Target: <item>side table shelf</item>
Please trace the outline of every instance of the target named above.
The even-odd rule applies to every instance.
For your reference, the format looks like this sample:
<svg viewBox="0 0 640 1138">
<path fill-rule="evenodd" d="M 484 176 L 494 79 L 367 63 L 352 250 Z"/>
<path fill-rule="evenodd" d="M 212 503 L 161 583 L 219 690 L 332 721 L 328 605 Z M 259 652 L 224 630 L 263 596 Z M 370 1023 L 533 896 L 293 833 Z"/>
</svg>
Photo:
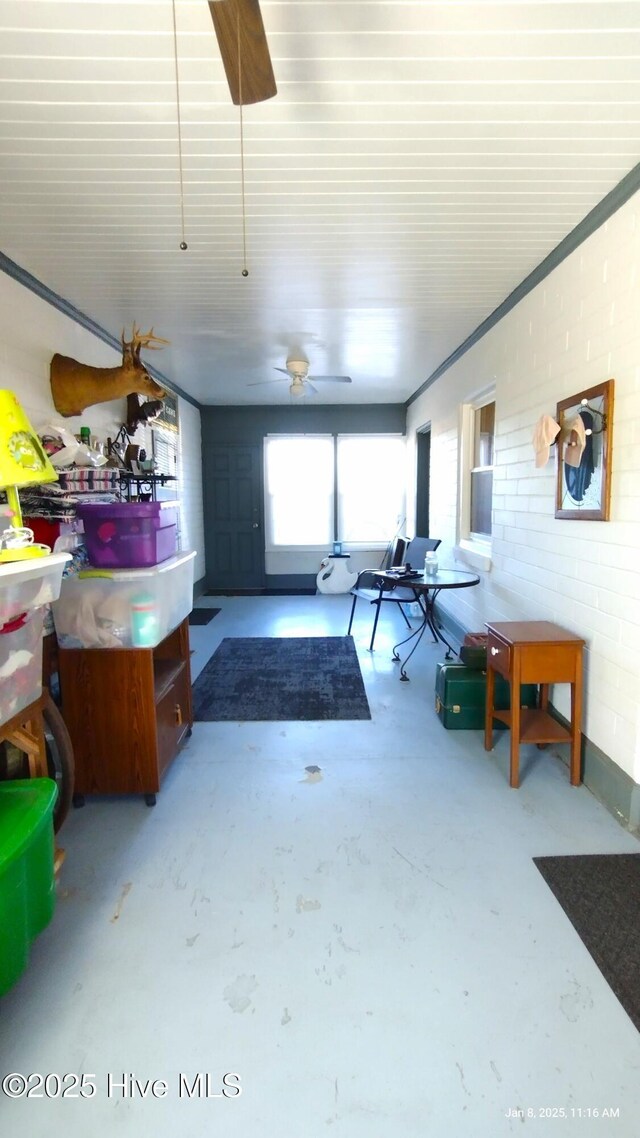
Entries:
<svg viewBox="0 0 640 1138">
<path fill-rule="evenodd" d="M 76 766 L 75 791 L 77 805 L 86 794 L 143 794 L 148 805 L 153 805 L 163 777 L 185 738 L 190 735 L 193 721 L 192 712 L 188 620 L 185 620 L 154 648 L 110 649 L 59 648 L 59 665 L 64 717 L 73 742 Z"/>
</svg>

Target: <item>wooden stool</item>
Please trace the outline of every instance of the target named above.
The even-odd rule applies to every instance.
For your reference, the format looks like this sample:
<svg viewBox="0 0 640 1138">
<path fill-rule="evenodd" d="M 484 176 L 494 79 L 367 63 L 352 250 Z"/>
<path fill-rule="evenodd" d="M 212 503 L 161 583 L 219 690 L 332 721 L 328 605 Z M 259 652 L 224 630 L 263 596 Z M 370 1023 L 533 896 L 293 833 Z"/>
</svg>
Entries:
<svg viewBox="0 0 640 1138">
<path fill-rule="evenodd" d="M 0 726 L 0 743 L 8 742 L 27 755 L 29 778 L 49 777 L 42 711 L 46 694 L 41 693 L 40 697 Z M 54 868 L 56 875 L 65 857 L 64 850 L 56 848 L 54 858 Z"/>
</svg>

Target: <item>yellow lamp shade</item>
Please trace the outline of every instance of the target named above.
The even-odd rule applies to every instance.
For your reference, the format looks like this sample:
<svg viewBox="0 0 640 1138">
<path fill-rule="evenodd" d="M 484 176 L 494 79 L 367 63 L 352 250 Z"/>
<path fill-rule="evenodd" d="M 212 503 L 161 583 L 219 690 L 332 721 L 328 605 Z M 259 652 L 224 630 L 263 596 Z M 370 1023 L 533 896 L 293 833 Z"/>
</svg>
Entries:
<svg viewBox="0 0 640 1138">
<path fill-rule="evenodd" d="M 8 390 L 0 390 L 0 487 L 5 488 L 54 481 L 58 480 L 58 475 L 49 460 L 41 444 L 14 393 Z"/>
</svg>

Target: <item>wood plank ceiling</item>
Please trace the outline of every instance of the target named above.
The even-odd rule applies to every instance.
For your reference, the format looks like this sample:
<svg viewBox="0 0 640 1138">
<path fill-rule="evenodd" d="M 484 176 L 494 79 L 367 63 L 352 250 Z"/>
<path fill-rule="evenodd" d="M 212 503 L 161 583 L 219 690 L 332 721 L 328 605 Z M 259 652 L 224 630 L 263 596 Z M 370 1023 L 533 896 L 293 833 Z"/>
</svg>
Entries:
<svg viewBox="0 0 640 1138">
<path fill-rule="evenodd" d="M 351 374 L 352 385 L 322 385 L 320 402 L 384 402 L 405 400 L 638 161 L 640 154 L 640 4 L 633 2 L 444 0 L 262 0 L 261 7 L 278 87 L 276 98 L 244 109 L 248 278 L 242 278 L 239 112 L 231 103 L 206 0 L 176 0 L 176 17 L 182 136 L 186 252 L 180 252 L 181 214 L 172 0 L 0 0 L 0 247 L 7 256 L 116 335 L 134 320 L 172 341 L 152 362 L 202 403 L 280 403 L 289 401 L 287 382 L 248 386 L 274 378 L 290 353 L 306 355 L 312 373 Z"/>
</svg>

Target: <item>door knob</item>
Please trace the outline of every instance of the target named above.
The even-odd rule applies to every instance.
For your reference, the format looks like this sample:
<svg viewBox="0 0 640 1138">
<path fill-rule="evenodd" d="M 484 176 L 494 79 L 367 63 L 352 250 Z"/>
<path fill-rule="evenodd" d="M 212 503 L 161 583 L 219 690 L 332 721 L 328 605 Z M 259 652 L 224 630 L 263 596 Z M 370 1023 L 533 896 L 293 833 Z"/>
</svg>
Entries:
<svg viewBox="0 0 640 1138">
<path fill-rule="evenodd" d="M 499 649 L 496 647 L 492 647 L 491 650 L 491 656 L 495 656 L 499 654 Z"/>
<path fill-rule="evenodd" d="M 252 522 L 252 528 L 255 529 L 259 529 L 259 524 L 258 522 L 254 522 L 253 524 Z"/>
</svg>

